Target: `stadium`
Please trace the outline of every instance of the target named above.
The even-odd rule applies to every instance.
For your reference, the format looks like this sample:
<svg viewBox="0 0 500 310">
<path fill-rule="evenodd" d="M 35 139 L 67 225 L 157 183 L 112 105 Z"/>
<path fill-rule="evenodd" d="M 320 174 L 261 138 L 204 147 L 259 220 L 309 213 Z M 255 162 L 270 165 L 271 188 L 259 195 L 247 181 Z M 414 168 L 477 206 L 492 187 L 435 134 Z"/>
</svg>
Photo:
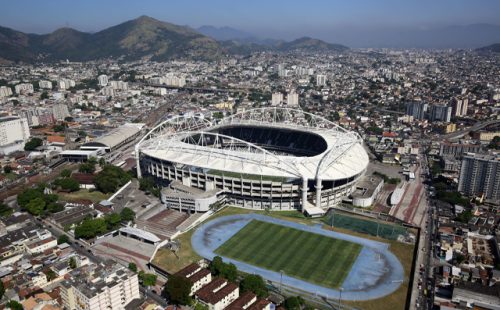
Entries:
<svg viewBox="0 0 500 310">
<path fill-rule="evenodd" d="M 152 176 L 160 183 L 165 186 L 173 182 L 182 186 L 176 186 L 188 194 L 204 192 L 210 193 L 230 204 L 251 209 L 284 210 L 298 209 L 311 215 L 320 214 L 326 209 L 340 202 L 342 198 L 348 196 L 355 187 L 356 182 L 364 175 L 369 159 L 358 134 L 349 131 L 322 117 L 299 110 L 279 107 L 253 109 L 226 117 L 214 124 L 202 118 L 178 116 L 167 120 L 152 129 L 136 146 L 137 171 L 138 177 Z M 207 211 L 207 207 L 197 204 L 197 211 Z"/>
</svg>

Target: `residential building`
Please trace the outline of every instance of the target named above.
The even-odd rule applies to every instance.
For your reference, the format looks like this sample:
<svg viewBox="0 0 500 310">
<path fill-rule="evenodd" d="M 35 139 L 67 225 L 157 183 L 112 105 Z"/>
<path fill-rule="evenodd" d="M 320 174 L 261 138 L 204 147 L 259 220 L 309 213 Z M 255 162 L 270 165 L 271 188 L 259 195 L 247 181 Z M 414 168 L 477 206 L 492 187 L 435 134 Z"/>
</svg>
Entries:
<svg viewBox="0 0 500 310">
<path fill-rule="evenodd" d="M 202 267 L 195 263 L 193 263 L 182 269 L 176 273 L 177 276 L 181 276 L 187 279 L 191 282 L 192 286 L 191 287 L 191 291 L 190 295 L 192 295 L 202 288 L 204 286 L 211 282 L 212 280 L 211 272 L 207 269 Z"/>
<path fill-rule="evenodd" d="M 63 104 L 56 104 L 52 106 L 51 110 L 54 117 L 57 121 L 63 121 L 66 117 L 70 116 L 70 114 L 67 105 Z"/>
<path fill-rule="evenodd" d="M 33 93 L 34 91 L 33 85 L 30 83 L 22 83 L 15 86 L 15 91 L 18 95 L 19 94 Z"/>
<path fill-rule="evenodd" d="M 65 309 L 74 310 L 113 310 L 124 309 L 133 299 L 140 298 L 138 278 L 137 274 L 123 267 L 115 266 L 111 268 L 98 268 L 85 276 L 76 274 L 80 272 L 78 269 L 73 271 L 74 275 L 62 282 L 61 289 L 61 293 L 62 303 Z"/>
<path fill-rule="evenodd" d="M 39 83 L 39 88 L 44 89 L 52 89 L 53 86 L 51 81 L 44 80 L 40 80 Z"/>
<path fill-rule="evenodd" d="M 5 86 L 1 86 L 0 89 L 0 98 L 8 97 L 12 95 L 13 93 L 12 94 L 12 89 L 9 87 Z"/>
<path fill-rule="evenodd" d="M 298 107 L 299 105 L 299 98 L 298 94 L 293 91 L 292 91 L 288 93 L 287 98 L 287 106 L 292 107 Z"/>
<path fill-rule="evenodd" d="M 26 119 L 12 116 L 5 117 L 0 117 L 0 153 L 7 154 L 20 150 L 24 149 L 24 144 L 29 140 L 30 134 L 28 123 Z"/>
<path fill-rule="evenodd" d="M 106 86 L 107 86 L 108 82 L 108 76 L 106 75 L 99 75 L 98 78 L 98 82 L 99 86 L 103 87 Z"/>
<path fill-rule="evenodd" d="M 452 109 L 451 107 L 444 105 L 432 105 L 430 109 L 430 120 L 433 121 L 451 122 Z"/>
<path fill-rule="evenodd" d="M 406 115 L 413 116 L 414 119 L 419 120 L 423 120 L 425 117 L 428 109 L 428 105 L 427 103 L 419 102 L 408 102 L 406 106 Z"/>
<path fill-rule="evenodd" d="M 272 100 L 271 104 L 274 106 L 276 106 L 280 105 L 283 101 L 283 93 L 279 92 L 274 92 L 276 93 L 272 93 Z"/>
<path fill-rule="evenodd" d="M 458 190 L 464 194 L 470 196 L 475 195 L 479 196 L 484 195 L 484 198 L 498 202 L 500 201 L 500 154 L 482 154 L 468 153 L 463 157 L 460 172 Z"/>
<path fill-rule="evenodd" d="M 453 98 L 452 101 L 452 116 L 454 117 L 458 117 L 467 115 L 468 105 L 468 99 L 466 98 Z"/>
<path fill-rule="evenodd" d="M 316 77 L 316 85 L 319 86 L 325 86 L 326 84 L 327 79 L 326 75 L 319 75 L 319 73 Z"/>
<path fill-rule="evenodd" d="M 209 310 L 221 310 L 225 308 L 239 297 L 239 286 L 223 278 L 216 278 L 197 292 L 196 295 L 199 301 L 207 306 Z"/>
</svg>

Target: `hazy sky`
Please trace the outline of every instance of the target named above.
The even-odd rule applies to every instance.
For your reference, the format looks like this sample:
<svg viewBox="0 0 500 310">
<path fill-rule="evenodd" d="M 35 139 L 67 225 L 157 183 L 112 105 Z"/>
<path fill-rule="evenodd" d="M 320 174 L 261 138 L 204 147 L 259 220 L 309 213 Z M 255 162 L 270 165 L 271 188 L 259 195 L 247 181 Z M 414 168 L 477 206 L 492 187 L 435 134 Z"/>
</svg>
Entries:
<svg viewBox="0 0 500 310">
<path fill-rule="evenodd" d="M 326 38 L 329 32 L 350 32 L 355 35 L 364 31 L 379 31 L 399 29 L 425 29 L 441 26 L 486 23 L 500 25 L 500 0 L 308 0 L 175 0 L 140 0 L 135 1 L 119 0 L 44 0 L 8 0 L 2 2 L 0 13 L 0 25 L 27 32 L 46 33 L 61 27 L 67 26 L 84 31 L 96 31 L 142 15 L 146 15 L 169 22 L 196 27 L 203 25 L 229 26 L 264 37 L 291 39 L 306 35 Z"/>
</svg>

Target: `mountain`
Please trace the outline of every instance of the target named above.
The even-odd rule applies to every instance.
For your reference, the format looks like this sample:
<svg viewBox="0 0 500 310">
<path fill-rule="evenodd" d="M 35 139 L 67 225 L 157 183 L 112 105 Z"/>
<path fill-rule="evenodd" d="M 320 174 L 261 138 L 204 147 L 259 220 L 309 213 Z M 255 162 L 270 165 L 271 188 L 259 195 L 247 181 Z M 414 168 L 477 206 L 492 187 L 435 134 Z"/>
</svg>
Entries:
<svg viewBox="0 0 500 310">
<path fill-rule="evenodd" d="M 487 52 L 500 53 L 500 43 L 495 43 L 497 44 L 494 44 L 486 46 L 476 49 L 479 52 Z"/>
<path fill-rule="evenodd" d="M 349 48 L 343 45 L 328 43 L 321 40 L 308 37 L 303 37 L 289 42 L 285 42 L 277 45 L 277 48 L 282 51 L 299 51 L 318 52 L 341 51 L 349 50 L 347 49 Z"/>
<path fill-rule="evenodd" d="M 213 38 L 218 41 L 239 40 L 243 40 L 254 37 L 252 34 L 236 29 L 227 26 L 221 27 L 217 27 L 206 25 L 198 28 L 195 30 L 202 34 Z"/>
<path fill-rule="evenodd" d="M 17 61 L 53 60 L 68 59 L 79 61 L 90 60 L 109 57 L 123 57 L 130 60 L 147 57 L 156 60 L 166 60 L 176 58 L 185 58 L 210 60 L 217 59 L 223 55 L 223 50 L 217 41 L 201 34 L 188 27 L 163 22 L 147 16 L 142 16 L 136 19 L 128 21 L 92 34 L 83 32 L 68 28 L 58 29 L 52 33 L 43 35 L 27 34 L 7 28 L 0 27 L 0 58 Z"/>
</svg>

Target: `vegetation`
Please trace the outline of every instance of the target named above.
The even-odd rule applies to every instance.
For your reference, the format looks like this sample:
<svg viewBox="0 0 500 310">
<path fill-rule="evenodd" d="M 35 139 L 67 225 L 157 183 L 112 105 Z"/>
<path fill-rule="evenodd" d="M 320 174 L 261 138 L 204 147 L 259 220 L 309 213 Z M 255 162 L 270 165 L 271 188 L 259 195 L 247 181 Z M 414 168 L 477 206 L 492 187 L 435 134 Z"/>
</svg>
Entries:
<svg viewBox="0 0 500 310">
<path fill-rule="evenodd" d="M 65 243 L 69 243 L 69 237 L 65 234 L 63 234 L 59 236 L 57 240 L 58 245 Z"/>
<path fill-rule="evenodd" d="M 96 169 L 95 167 L 95 163 L 88 161 L 90 162 L 87 162 L 80 164 L 79 168 L 79 172 L 84 173 L 92 174 L 94 173 Z"/>
<path fill-rule="evenodd" d="M 122 217 L 122 213 L 110 213 L 105 216 L 100 218 L 91 219 L 86 219 L 75 228 L 75 237 L 77 238 L 90 239 L 110 231 L 118 229 L 122 222 L 128 221 L 130 215 L 127 211 L 124 215 L 126 217 Z"/>
<path fill-rule="evenodd" d="M 306 281 L 328 287 L 337 288 L 344 280 L 362 248 L 359 244 L 308 232 L 284 226 L 256 220 L 253 220 L 233 236 L 215 251 L 217 254 L 278 272 L 282 271 L 286 274 Z M 299 237 L 302 242 L 296 242 Z M 320 242 L 323 246 L 317 247 Z M 301 269 L 297 267 L 300 263 Z"/>
<path fill-rule="evenodd" d="M 255 294 L 260 298 L 266 298 L 269 294 L 267 287 L 263 279 L 260 275 L 248 274 L 250 275 L 246 275 L 240 283 L 240 289 L 241 293 L 243 293 L 249 291 L 253 292 Z"/>
<path fill-rule="evenodd" d="M 31 151 L 35 150 L 38 147 L 43 145 L 43 143 L 42 139 L 34 137 L 35 138 L 31 138 L 25 145 L 24 148 L 25 151 Z"/>
<path fill-rule="evenodd" d="M 192 299 L 190 295 L 192 285 L 190 281 L 182 276 L 172 275 L 168 280 L 164 288 L 163 293 L 164 297 L 168 298 L 170 302 L 176 305 L 192 305 Z"/>
<path fill-rule="evenodd" d="M 131 261 L 128 265 L 128 269 L 134 272 L 138 272 L 136 271 L 138 270 L 136 264 L 132 262 Z"/>
<path fill-rule="evenodd" d="M 45 184 L 40 184 L 35 188 L 28 188 L 18 195 L 17 200 L 18 204 L 22 209 L 27 211 L 31 214 L 36 216 L 40 215 L 44 216 L 47 214 L 62 211 L 63 206 L 57 204 L 58 196 L 54 194 L 44 194 Z"/>
<path fill-rule="evenodd" d="M 127 207 L 124 207 L 120 213 L 120 216 L 122 221 L 128 221 L 126 222 L 133 221 L 135 218 L 135 212 L 129 208 Z"/>
<path fill-rule="evenodd" d="M 391 178 L 384 174 L 377 171 L 376 170 L 373 174 L 380 177 L 384 180 L 385 183 L 390 184 L 398 184 L 402 181 L 401 180 L 400 178 Z"/>
<path fill-rule="evenodd" d="M 70 177 L 72 172 L 70 171 L 72 170 L 66 169 L 65 169 L 61 171 L 60 176 L 64 178 L 66 178 Z"/>
<path fill-rule="evenodd" d="M 4 203 L 0 203 L 0 217 L 6 217 L 12 214 L 13 213 L 13 209 L 9 207 Z"/>
<path fill-rule="evenodd" d="M 11 309 L 14 310 L 23 310 L 23 305 L 18 302 L 14 300 L 10 300 L 10 301 L 6 303 L 6 307 Z"/>
<path fill-rule="evenodd" d="M 139 189 L 143 191 L 152 193 L 154 196 L 159 197 L 160 195 L 161 188 L 156 184 L 153 178 L 154 177 L 149 176 L 139 179 Z"/>
<path fill-rule="evenodd" d="M 64 177 L 66 178 L 62 178 L 56 179 L 53 183 L 53 184 L 59 187 L 63 190 L 69 191 L 70 192 L 74 192 L 79 190 L 80 188 L 80 183 L 76 180 L 72 178 L 68 177 Z"/>
<path fill-rule="evenodd" d="M 76 261 L 74 257 L 71 257 L 69 260 L 68 264 L 71 269 L 75 269 L 77 266 L 77 265 Z"/>
<path fill-rule="evenodd" d="M 500 136 L 495 136 L 492 140 L 488 145 L 488 147 L 489 149 L 500 150 Z"/>
<path fill-rule="evenodd" d="M 473 215 L 472 211 L 470 210 L 466 210 L 459 214 L 458 213 L 456 220 L 461 222 L 463 223 L 467 223 L 472 219 Z"/>
<path fill-rule="evenodd" d="M 219 256 L 215 256 L 211 262 L 209 266 L 209 268 L 211 272 L 214 276 L 219 276 L 225 278 L 231 282 L 235 282 L 237 278 L 237 269 L 235 265 L 231 263 L 224 263 L 221 257 Z"/>
<path fill-rule="evenodd" d="M 79 238 L 88 239 L 95 238 L 96 236 L 107 232 L 107 228 L 106 221 L 102 218 L 98 218 L 96 219 L 88 219 L 84 220 L 81 224 L 76 227 L 74 232 L 75 238 Z"/>
<path fill-rule="evenodd" d="M 300 296 L 293 296 L 285 299 L 284 304 L 285 309 L 288 310 L 301 310 L 305 303 L 304 299 Z"/>
<path fill-rule="evenodd" d="M 63 132 L 65 130 L 66 126 L 65 124 L 58 124 L 53 127 L 54 132 Z"/>
<path fill-rule="evenodd" d="M 139 280 L 144 286 L 154 286 L 156 283 L 157 279 L 157 275 L 149 273 L 145 273 L 145 272 L 141 270 L 138 274 Z"/>
<path fill-rule="evenodd" d="M 97 189 L 98 189 L 104 193 L 112 193 L 118 190 L 122 186 L 126 184 L 132 177 L 122 169 L 118 167 L 111 165 L 105 165 L 102 171 L 97 174 L 94 181 Z"/>
<path fill-rule="evenodd" d="M 3 282 L 4 281 L 0 281 L 0 300 L 2 299 L 5 293 L 5 288 Z"/>
</svg>

